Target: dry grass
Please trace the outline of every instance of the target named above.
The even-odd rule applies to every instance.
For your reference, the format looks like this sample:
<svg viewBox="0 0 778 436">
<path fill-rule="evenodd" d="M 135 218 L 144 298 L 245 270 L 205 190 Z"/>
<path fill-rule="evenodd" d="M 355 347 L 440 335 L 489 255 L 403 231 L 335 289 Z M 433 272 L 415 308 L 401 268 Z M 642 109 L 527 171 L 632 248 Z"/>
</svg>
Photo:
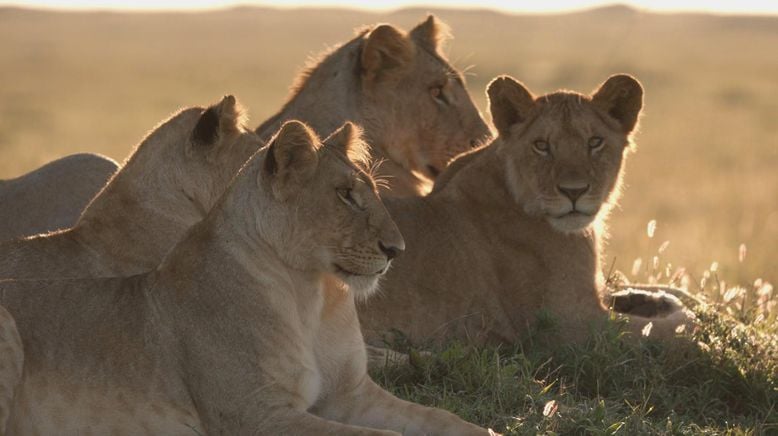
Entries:
<svg viewBox="0 0 778 436">
<path fill-rule="evenodd" d="M 523 81 L 538 94 L 561 87 L 589 91 L 612 72 L 630 72 L 642 80 L 647 90 L 646 108 L 636 154 L 628 162 L 627 187 L 621 209 L 612 216 L 612 239 L 607 253 L 618 269 L 629 271 L 635 258 L 643 256 L 645 266 L 664 240 L 672 241 L 661 257 L 698 275 L 714 261 L 720 261 L 720 276 L 745 284 L 759 277 L 777 282 L 773 247 L 778 238 L 778 99 L 778 57 L 771 55 L 778 44 L 778 18 L 643 14 L 617 7 L 588 13 L 554 16 L 510 16 L 481 11 L 436 12 L 455 29 L 449 55 L 461 68 L 473 64 L 470 87 L 484 111 L 483 87 L 496 74 L 508 73 Z M 338 11 L 243 9 L 212 13 L 184 14 L 47 13 L 0 8 L 0 177 L 13 177 L 54 158 L 78 151 L 97 151 L 121 160 L 148 129 L 180 106 L 209 103 L 225 93 L 234 93 L 251 109 L 253 124 L 258 124 L 282 105 L 292 78 L 308 56 L 351 36 L 353 27 L 385 20 L 407 28 L 423 18 L 425 10 L 407 10 L 388 15 Z M 659 223 L 654 239 L 644 238 L 646 223 L 653 218 Z M 739 244 L 748 246 L 748 255 L 742 264 L 737 261 Z"/>
</svg>

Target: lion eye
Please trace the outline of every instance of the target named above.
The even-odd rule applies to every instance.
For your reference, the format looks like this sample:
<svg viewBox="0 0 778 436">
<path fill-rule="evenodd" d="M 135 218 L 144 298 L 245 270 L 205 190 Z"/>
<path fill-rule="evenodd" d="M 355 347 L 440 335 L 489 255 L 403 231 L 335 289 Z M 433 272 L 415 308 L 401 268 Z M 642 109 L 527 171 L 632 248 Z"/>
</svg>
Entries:
<svg viewBox="0 0 778 436">
<path fill-rule="evenodd" d="M 354 197 L 352 194 L 352 189 L 348 188 L 340 188 L 336 190 L 338 198 L 343 202 L 349 206 L 362 210 L 364 209 Z"/>
<path fill-rule="evenodd" d="M 550 144 L 545 140 L 540 139 L 533 142 L 533 150 L 537 153 L 541 155 L 548 155 L 548 154 L 550 150 Z"/>
<path fill-rule="evenodd" d="M 592 136 L 588 141 L 588 146 L 590 150 L 591 151 L 595 151 L 599 149 L 603 146 L 604 142 L 604 138 L 597 136 Z"/>
<path fill-rule="evenodd" d="M 449 104 L 449 102 L 445 95 L 443 90 L 444 86 L 441 85 L 431 87 L 429 91 L 432 98 L 439 102 L 443 104 Z"/>
</svg>

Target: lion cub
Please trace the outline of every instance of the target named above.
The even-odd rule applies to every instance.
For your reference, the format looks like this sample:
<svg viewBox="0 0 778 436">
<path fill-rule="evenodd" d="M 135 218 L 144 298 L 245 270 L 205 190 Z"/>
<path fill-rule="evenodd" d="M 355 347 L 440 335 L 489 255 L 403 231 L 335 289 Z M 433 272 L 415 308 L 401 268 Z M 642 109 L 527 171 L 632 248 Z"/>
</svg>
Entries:
<svg viewBox="0 0 778 436">
<path fill-rule="evenodd" d="M 471 342 L 518 342 L 543 312 L 554 317 L 561 341 L 585 340 L 592 326 L 609 318 L 600 296 L 604 286 L 600 255 L 604 221 L 610 208 L 617 202 L 625 158 L 630 152 L 631 137 L 642 107 L 643 89 L 637 80 L 624 74 L 610 77 L 591 95 L 562 91 L 535 98 L 522 84 L 507 76 L 494 79 L 487 89 L 493 119 L 499 135 L 490 145 L 458 158 L 439 178 L 432 193 L 424 198 L 388 199 L 384 202 L 408 242 L 408 249 L 382 283 L 383 293 L 368 306 L 360 307 L 360 317 L 367 339 L 378 343 L 392 329 L 400 330 L 417 343 L 454 337 Z M 672 333 L 679 320 L 654 320 L 654 332 Z M 631 317 L 636 331 L 648 320 Z"/>
<path fill-rule="evenodd" d="M 322 142 L 304 124 L 294 121 L 285 124 L 269 145 L 246 163 L 224 195 L 203 221 L 193 227 L 154 272 L 128 278 L 0 282 L 0 302 L 15 316 L 25 349 L 25 372 L 12 406 L 7 430 L 13 434 L 228 434 L 389 435 L 393 434 L 486 435 L 487 431 L 461 420 L 451 413 L 402 401 L 377 386 L 366 373 L 365 352 L 353 300 L 370 294 L 394 257 L 404 249 L 404 240 L 377 195 L 375 183 L 367 172 L 367 149 L 350 123 Z M 337 279 L 347 287 L 323 286 Z"/>
</svg>

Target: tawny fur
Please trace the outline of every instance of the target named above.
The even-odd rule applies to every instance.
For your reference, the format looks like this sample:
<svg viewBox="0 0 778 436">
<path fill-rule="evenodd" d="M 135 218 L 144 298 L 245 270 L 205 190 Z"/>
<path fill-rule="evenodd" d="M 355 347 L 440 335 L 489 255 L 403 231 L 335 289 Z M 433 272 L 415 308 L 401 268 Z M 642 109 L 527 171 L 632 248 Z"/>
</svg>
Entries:
<svg viewBox="0 0 778 436">
<path fill-rule="evenodd" d="M 365 350 L 354 306 L 355 295 L 367 295 L 390 263 L 383 251 L 403 248 L 402 236 L 379 200 L 373 179 L 346 157 L 355 144 L 350 124 L 322 143 L 300 122 L 289 122 L 267 147 L 255 155 L 242 169 L 227 192 L 203 221 L 193 227 L 154 272 L 129 278 L 0 282 L 0 301 L 16 318 L 25 348 L 25 372 L 12 405 L 8 427 L 9 434 L 157 434 L 172 435 L 215 434 L 412 435 L 487 435 L 487 431 L 465 422 L 450 413 L 399 400 L 376 385 L 366 373 Z M 334 273 L 349 287 L 323 286 L 324 281 L 334 281 Z"/>
<path fill-rule="evenodd" d="M 38 234 L 73 227 L 86 206 L 103 187 L 118 167 L 115 161 L 99 155 L 83 153 L 67 156 L 51 162 L 31 172 L 16 178 L 7 180 L 0 180 L 0 241 Z"/>
<path fill-rule="evenodd" d="M 259 135 L 266 140 L 285 120 L 296 119 L 304 121 L 320 134 L 328 134 L 348 120 L 363 126 L 366 141 L 371 144 L 374 158 L 381 163 L 375 175 L 386 182 L 381 187 L 382 194 L 393 196 L 426 195 L 434 178 L 442 171 L 454 156 L 487 140 L 490 132 L 465 87 L 463 76 L 441 54 L 440 47 L 448 28 L 432 16 L 426 20 L 407 33 L 387 24 L 377 25 L 362 31 L 353 39 L 323 55 L 296 79 L 290 99 L 279 112 L 257 128 Z"/>
<path fill-rule="evenodd" d="M 647 318 L 661 318 L 672 315 L 680 311 L 685 307 L 679 298 L 662 290 L 652 292 L 645 290 L 630 288 L 626 288 L 606 296 L 610 299 L 610 306 L 615 312 L 631 314 Z"/>
<path fill-rule="evenodd" d="M 43 235 L 0 243 L 0 278 L 32 278 L 93 277 L 130 275 L 152 270 L 190 226 L 202 219 L 223 192 L 238 169 L 263 144 L 256 135 L 242 126 L 242 113 L 233 96 L 227 96 L 219 103 L 207 109 L 197 107 L 184 109 L 159 125 L 146 137 L 97 197 L 93 200 L 75 225 L 70 229 Z"/>
<path fill-rule="evenodd" d="M 22 371 L 24 359 L 24 354 L 20 337 L 13 317 L 0 305 L 0 436 L 4 435 L 5 424 L 9 416 L 11 403 L 15 393 L 21 382 Z"/>
<path fill-rule="evenodd" d="M 592 97 L 571 92 L 559 92 L 535 99 L 522 85 L 507 77 L 497 78 L 489 87 L 491 110 L 500 136 L 490 145 L 455 160 L 428 197 L 385 200 L 407 243 L 406 253 L 398 259 L 382 284 L 382 293 L 359 309 L 364 333 L 371 343 L 380 344 L 387 333 L 396 328 L 417 343 L 455 338 L 475 343 L 492 342 L 514 343 L 522 339 L 543 313 L 550 314 L 557 324 L 557 338 L 565 342 L 585 339 L 592 328 L 608 319 L 608 310 L 600 303 L 604 282 L 599 255 L 607 212 L 616 201 L 623 166 L 642 101 L 642 87 L 629 76 L 613 76 Z M 559 186 L 590 186 L 575 202 L 577 213 L 571 214 L 573 202 L 560 191 Z M 654 335 L 672 335 L 677 319 L 654 320 Z M 638 332 L 648 320 L 633 317 L 631 325 Z"/>
</svg>

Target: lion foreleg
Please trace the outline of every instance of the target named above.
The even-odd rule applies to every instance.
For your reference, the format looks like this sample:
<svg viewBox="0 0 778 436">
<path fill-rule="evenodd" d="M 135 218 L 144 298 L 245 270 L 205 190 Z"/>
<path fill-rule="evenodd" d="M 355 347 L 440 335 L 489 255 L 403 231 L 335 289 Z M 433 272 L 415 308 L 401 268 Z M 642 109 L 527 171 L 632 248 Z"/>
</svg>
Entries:
<svg viewBox="0 0 778 436">
<path fill-rule="evenodd" d="M 369 428 L 346 424 L 328 420 L 304 411 L 289 409 L 282 412 L 275 413 L 264 421 L 268 423 L 269 428 L 263 428 L 258 430 L 256 434 L 290 434 L 301 435 L 364 436 L 398 436 L 397 432 L 377 430 Z"/>
<path fill-rule="evenodd" d="M 368 344 L 366 347 L 368 366 L 371 369 L 375 369 L 382 368 L 387 365 L 404 365 L 409 363 L 409 355 L 407 354 L 395 351 L 388 348 L 376 347 Z"/>
<path fill-rule="evenodd" d="M 489 431 L 467 422 L 447 411 L 423 406 L 399 399 L 375 384 L 369 377 L 365 377 L 357 388 L 348 393 L 332 398 L 319 408 L 317 414 L 340 422 L 374 428 L 385 428 L 400 432 L 404 435 L 488 435 Z"/>
</svg>

